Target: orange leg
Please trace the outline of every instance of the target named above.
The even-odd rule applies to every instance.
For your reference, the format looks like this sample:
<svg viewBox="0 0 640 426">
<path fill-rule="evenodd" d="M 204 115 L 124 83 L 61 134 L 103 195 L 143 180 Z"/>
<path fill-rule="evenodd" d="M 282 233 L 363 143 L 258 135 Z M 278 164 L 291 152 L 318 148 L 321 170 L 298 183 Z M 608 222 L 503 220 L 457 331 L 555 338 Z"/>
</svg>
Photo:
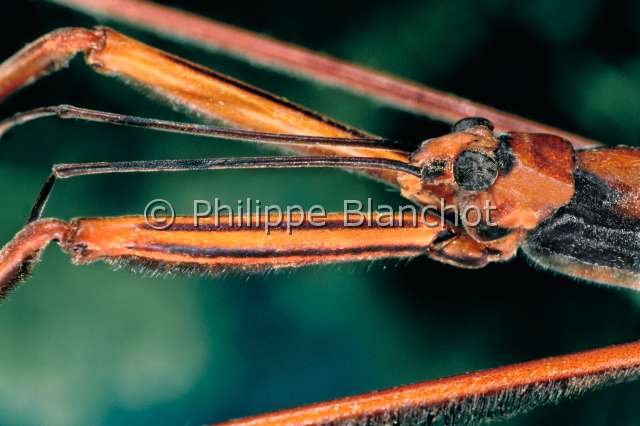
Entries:
<svg viewBox="0 0 640 426">
<path fill-rule="evenodd" d="M 549 126 L 545 125 L 440 91 L 308 50 L 300 47 L 176 9 L 141 0 L 50 0 L 90 13 L 125 21 L 142 28 L 174 38 L 190 41 L 216 51 L 221 50 L 243 58 L 317 80 L 378 99 L 393 105 L 451 123 L 469 116 L 485 117 L 494 123 L 498 131 L 513 131 L 554 134 L 569 140 L 578 148 L 600 145 L 596 141 Z"/>
<path fill-rule="evenodd" d="M 84 53 L 87 63 L 100 73 L 118 77 L 155 94 L 172 104 L 178 105 L 203 117 L 222 121 L 234 127 L 266 132 L 308 136 L 317 136 L 360 139 L 369 135 L 271 94 L 196 64 L 146 45 L 107 28 L 98 28 L 91 30 L 68 28 L 48 34 L 28 46 L 0 65 L 0 100 L 52 70 L 58 69 L 76 53 Z M 409 162 L 407 154 L 394 151 L 374 150 L 360 147 L 337 146 L 333 147 L 297 147 L 290 149 L 296 152 L 326 155 L 382 158 L 405 162 Z M 376 170 L 371 175 L 396 185 L 396 173 Z"/>
<path fill-rule="evenodd" d="M 379 424 L 431 424 L 439 420 L 447 424 L 467 423 L 512 415 L 523 412 L 544 404 L 553 403 L 565 398 L 581 395 L 586 391 L 636 378 L 640 372 L 640 341 L 570 355 L 560 356 L 471 373 L 342 399 L 219 424 L 227 426 L 281 426 Z"/>
<path fill-rule="evenodd" d="M 57 220 L 43 219 L 27 225 L 0 253 L 0 295 L 4 294 L 23 278 L 48 243 L 55 240 L 71 255 L 74 263 L 81 264 L 102 260 L 118 265 L 128 263 L 134 266 L 167 272 L 178 271 L 216 273 L 232 270 L 252 271 L 312 264 L 413 256 L 428 252 L 432 244 L 442 232 L 447 232 L 437 217 L 415 218 L 411 215 L 379 217 L 375 216 L 357 226 L 349 226 L 345 222 L 355 225 L 354 219 L 335 213 L 324 216 L 303 216 L 297 213 L 289 215 L 255 215 L 251 217 L 214 217 L 203 218 L 196 224 L 193 217 L 177 217 L 171 226 L 164 230 L 155 229 L 141 216 L 89 219 L 76 219 L 68 223 Z"/>
</svg>

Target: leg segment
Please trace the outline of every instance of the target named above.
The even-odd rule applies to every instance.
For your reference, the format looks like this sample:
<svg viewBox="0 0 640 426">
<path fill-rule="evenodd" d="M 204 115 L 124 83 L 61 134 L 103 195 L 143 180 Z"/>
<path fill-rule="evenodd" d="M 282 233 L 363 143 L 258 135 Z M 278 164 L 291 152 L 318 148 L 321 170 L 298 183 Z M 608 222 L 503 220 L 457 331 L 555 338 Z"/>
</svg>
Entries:
<svg viewBox="0 0 640 426">
<path fill-rule="evenodd" d="M 71 255 L 74 263 L 81 264 L 102 260 L 115 265 L 129 264 L 156 272 L 171 272 L 178 271 L 211 273 L 275 269 L 313 264 L 368 260 L 392 257 L 416 256 L 426 252 L 431 244 L 443 233 L 450 233 L 436 217 L 416 218 L 411 215 L 377 216 L 365 218 L 362 222 L 337 213 L 322 215 L 307 215 L 297 212 L 289 214 L 281 211 L 247 216 L 204 217 L 195 222 L 194 216 L 172 218 L 169 228 L 161 230 L 154 228 L 148 218 L 140 216 L 91 219 L 76 219 L 68 223 L 57 220 L 38 220 L 27 225 L 0 253 L 0 295 L 5 295 L 9 289 L 25 278 L 31 266 L 48 243 L 55 240 Z"/>
<path fill-rule="evenodd" d="M 570 355 L 560 356 L 467 374 L 321 403 L 224 423 L 219 426 L 281 426 L 338 425 L 413 424 L 476 424 L 484 420 L 508 417 L 544 404 L 554 403 L 566 398 L 580 395 L 587 391 L 637 378 L 640 373 L 640 341 Z"/>
<path fill-rule="evenodd" d="M 117 264 L 124 262 L 162 272 L 180 271 L 214 273 L 230 270 L 252 271 L 324 263 L 369 260 L 391 257 L 415 256 L 426 252 L 432 242 L 444 230 L 436 218 L 428 218 L 417 223 L 410 217 L 392 217 L 393 226 L 380 225 L 381 217 L 373 217 L 371 225 L 347 226 L 345 220 L 355 225 L 354 220 L 337 213 L 329 214 L 324 217 L 312 217 L 300 214 L 287 215 L 274 213 L 240 217 L 227 216 L 202 218 L 196 223 L 193 217 L 178 217 L 166 230 L 156 230 L 141 217 L 126 217 L 107 219 L 77 219 L 72 222 L 73 236 L 63 245 L 72 255 L 74 263 L 80 264 L 101 260 Z"/>
<path fill-rule="evenodd" d="M 64 28 L 50 33 L 31 43 L 0 65 L 0 102 L 14 92 L 44 76 L 65 66 L 69 60 L 79 53 L 87 53 L 93 50 L 100 49 L 104 46 L 104 35 L 102 30 L 91 30 L 79 28 Z"/>
<path fill-rule="evenodd" d="M 52 240 L 67 241 L 70 231 L 69 225 L 62 221 L 49 219 L 35 222 L 28 225 L 24 228 L 7 244 L 3 248 L 0 252 L 0 299 L 4 298 L 11 289 L 28 275 L 34 264 L 38 261 L 40 254 Z"/>
</svg>

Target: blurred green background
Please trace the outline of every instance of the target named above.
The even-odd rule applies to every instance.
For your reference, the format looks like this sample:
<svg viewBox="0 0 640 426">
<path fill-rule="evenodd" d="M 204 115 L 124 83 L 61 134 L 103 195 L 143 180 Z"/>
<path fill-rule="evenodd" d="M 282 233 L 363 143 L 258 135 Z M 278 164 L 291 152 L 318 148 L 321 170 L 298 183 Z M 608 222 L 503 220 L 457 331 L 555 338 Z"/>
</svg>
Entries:
<svg viewBox="0 0 640 426">
<path fill-rule="evenodd" d="M 640 297 L 636 293 L 584 284 L 538 270 L 522 257 L 478 271 L 459 270 L 423 258 L 311 268 L 257 276 L 229 275 L 216 279 L 192 277 L 158 278 L 111 270 L 104 263 L 74 268 L 56 247 L 48 250 L 32 278 L 0 306 L 0 425 L 144 424 L 196 425 L 479 369 L 636 339 L 640 334 Z M 636 144 L 640 131 L 640 5 L 635 1 L 584 0 L 511 2 L 504 0 L 322 1 L 312 5 L 291 1 L 268 3 L 237 0 L 233 2 L 174 1 L 170 4 L 415 80 L 613 144 Z M 343 198 L 373 198 L 377 203 L 403 203 L 398 194 L 377 183 L 345 172 L 310 170 L 90 177 L 62 182 L 54 193 L 45 215 L 59 217 L 141 214 L 147 201 L 161 197 L 173 202 L 179 213 L 189 213 L 193 199 L 220 199 L 231 204 L 246 196 L 281 205 L 322 203 L 329 209 L 341 210 Z M 8 241 L 23 224 L 33 200 L 52 163 L 83 161 L 211 157 L 268 153 L 251 145 L 49 119 L 24 126 L 3 139 L 0 148 L 0 240 Z M 415 142 L 447 132 L 448 126 L 336 90 L 258 68 L 184 44 L 167 41 L 123 25 L 109 23 L 128 34 L 284 96 L 343 121 L 381 135 Z M 0 105 L 0 117 L 37 106 L 63 103 L 160 118 L 187 119 L 125 85 L 93 73 L 78 59 L 67 69 L 32 86 Z M 508 420 L 509 425 L 565 424 L 586 425 L 639 425 L 637 401 L 640 384 L 626 384 Z M 94 19 L 39 1 L 16 1 L 2 5 L 0 57 L 6 58 L 29 41 L 60 26 L 95 25 Z"/>
</svg>

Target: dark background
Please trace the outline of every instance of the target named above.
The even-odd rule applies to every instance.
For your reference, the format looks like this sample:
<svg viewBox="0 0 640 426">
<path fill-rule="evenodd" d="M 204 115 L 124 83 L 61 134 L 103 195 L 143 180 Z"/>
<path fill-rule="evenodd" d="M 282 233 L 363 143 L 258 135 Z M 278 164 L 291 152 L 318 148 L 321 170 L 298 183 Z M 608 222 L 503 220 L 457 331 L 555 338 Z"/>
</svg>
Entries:
<svg viewBox="0 0 640 426">
<path fill-rule="evenodd" d="M 74 268 L 57 248 L 50 249 L 30 280 L 1 305 L 0 313 L 0 424 L 201 424 L 474 370 L 636 339 L 640 333 L 640 298 L 637 293 L 581 283 L 538 270 L 522 257 L 477 271 L 458 270 L 426 259 L 319 267 L 250 277 L 229 275 L 218 279 L 187 277 L 165 279 L 112 270 L 103 264 Z M 231 2 L 172 1 L 166 3 L 412 79 L 613 144 L 635 145 L 640 134 L 640 7 L 637 2 L 589 0 L 511 2 L 500 0 L 372 1 L 274 2 Z M 219 197 L 228 204 L 248 196 L 267 203 L 312 205 L 318 203 L 339 211 L 345 198 L 372 198 L 379 203 L 402 203 L 400 196 L 377 183 L 345 172 L 308 170 L 90 177 L 63 182 L 55 191 L 46 215 L 64 218 L 141 213 L 146 203 L 155 197 L 171 200 L 180 213 L 188 213 L 193 199 Z M 22 226 L 36 193 L 54 162 L 211 157 L 267 153 L 250 145 L 49 119 L 20 128 L 2 140 L 0 159 L 0 240 L 7 241 Z M 163 40 L 126 26 L 109 23 L 129 35 L 247 81 L 376 134 L 415 142 L 447 132 L 448 126 L 336 90 L 258 68 L 184 44 Z M 0 105 L 0 117 L 36 106 L 62 103 L 161 118 L 187 119 L 119 82 L 96 75 L 76 59 L 69 68 L 32 86 Z M 509 420 L 506 424 L 638 425 L 638 384 L 625 384 Z M 94 25 L 95 20 L 41 1 L 16 1 L 2 5 L 0 55 L 4 59 L 38 36 L 61 26 Z"/>
</svg>

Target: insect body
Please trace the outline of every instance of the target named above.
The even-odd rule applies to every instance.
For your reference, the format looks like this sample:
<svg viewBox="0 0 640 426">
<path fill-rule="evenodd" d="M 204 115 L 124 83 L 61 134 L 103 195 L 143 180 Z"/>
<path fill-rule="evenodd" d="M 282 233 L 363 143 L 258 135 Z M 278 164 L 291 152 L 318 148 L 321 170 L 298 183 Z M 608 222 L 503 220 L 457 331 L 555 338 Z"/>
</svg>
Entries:
<svg viewBox="0 0 640 426">
<path fill-rule="evenodd" d="M 77 264 L 103 260 L 116 264 L 130 263 L 159 271 L 190 271 L 257 270 L 344 261 L 427 255 L 436 260 L 471 269 L 512 258 L 520 247 L 539 265 L 576 277 L 608 284 L 638 288 L 637 251 L 639 152 L 628 147 L 579 150 L 559 135 L 521 132 L 498 133 L 487 119 L 467 118 L 455 124 L 451 134 L 428 140 L 412 152 L 200 66 L 152 48 L 107 28 L 59 30 L 37 41 L 0 66 L 0 97 L 6 96 L 69 59 L 74 53 L 84 52 L 88 63 L 100 72 L 130 81 L 184 108 L 253 132 L 226 131 L 232 138 L 283 143 L 287 149 L 306 156 L 87 163 L 56 165 L 34 208 L 29 224 L 0 251 L 0 295 L 25 278 L 47 243 L 56 240 Z M 154 229 L 140 216 L 62 220 L 41 218 L 43 208 L 56 180 L 91 174 L 108 173 L 213 170 L 267 167 L 340 167 L 356 169 L 399 189 L 406 198 L 421 206 L 454 206 L 459 210 L 492 208 L 491 213 L 478 221 L 457 223 L 436 207 L 414 224 L 396 213 L 390 226 L 346 227 L 342 213 L 329 214 L 324 226 L 314 227 L 307 216 L 290 217 L 299 225 L 289 235 L 286 222 L 266 234 L 262 230 L 239 227 L 230 217 L 216 223 L 206 218 L 197 226 L 191 217 L 178 217 L 167 230 Z M 637 377 L 640 364 L 638 343 L 463 376 L 366 397 L 291 414 L 291 424 L 417 420 L 430 420 L 448 409 L 455 418 L 461 406 L 472 415 L 487 417 L 519 411 L 518 402 L 528 407 L 608 383 Z M 50 115 L 203 135 L 224 135 L 220 128 L 139 118 L 63 106 L 39 109 L 0 123 L 1 132 L 33 118 Z M 282 418 L 277 416 L 251 424 L 283 424 Z"/>
</svg>

